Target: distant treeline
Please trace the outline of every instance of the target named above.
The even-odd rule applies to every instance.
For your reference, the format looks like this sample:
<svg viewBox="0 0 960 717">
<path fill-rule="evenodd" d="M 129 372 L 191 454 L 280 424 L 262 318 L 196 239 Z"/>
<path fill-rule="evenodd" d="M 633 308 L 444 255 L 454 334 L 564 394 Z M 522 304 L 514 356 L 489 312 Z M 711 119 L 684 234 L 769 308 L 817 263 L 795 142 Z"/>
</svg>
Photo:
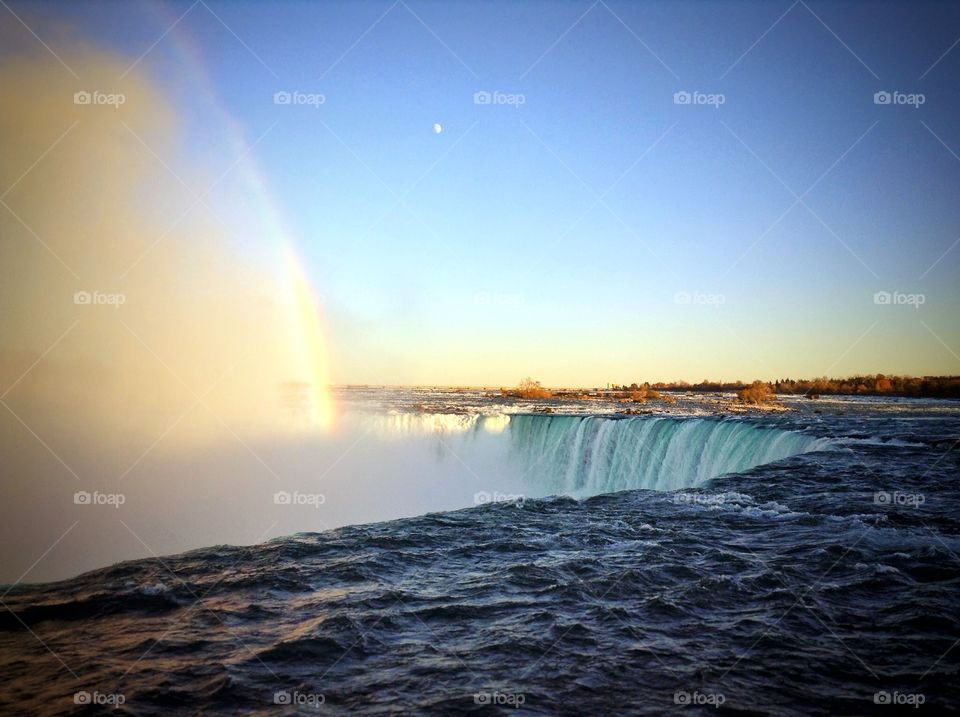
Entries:
<svg viewBox="0 0 960 717">
<path fill-rule="evenodd" d="M 960 376 L 932 376 L 920 377 L 876 375 L 859 375 L 845 378 L 781 379 L 771 382 L 763 382 L 776 394 L 806 395 L 812 397 L 823 395 L 865 395 L 942 398 L 960 398 Z M 730 383 L 716 382 L 705 379 L 701 383 L 693 384 L 684 381 L 664 383 L 664 382 L 612 386 L 610 390 L 627 392 L 641 389 L 645 387 L 659 391 L 699 391 L 703 392 L 740 391 L 761 382 L 746 383 L 739 381 Z"/>
</svg>

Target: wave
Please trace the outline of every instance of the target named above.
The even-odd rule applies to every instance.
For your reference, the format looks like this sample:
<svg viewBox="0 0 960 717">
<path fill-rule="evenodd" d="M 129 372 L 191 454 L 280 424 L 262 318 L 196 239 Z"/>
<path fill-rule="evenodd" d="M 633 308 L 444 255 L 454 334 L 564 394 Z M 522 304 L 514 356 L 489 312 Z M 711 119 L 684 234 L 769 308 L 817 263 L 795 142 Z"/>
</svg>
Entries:
<svg viewBox="0 0 960 717">
<path fill-rule="evenodd" d="M 876 436 L 863 438 L 859 437 L 838 437 L 832 439 L 835 444 L 846 446 L 864 445 L 903 448 L 927 448 L 929 444 L 919 442 L 900 439 L 891 437 L 887 438 Z"/>
<path fill-rule="evenodd" d="M 55 594 L 50 601 L 21 605 L 14 594 L 9 607 L 0 614 L 0 631 L 27 629 L 45 621 L 81 621 L 111 615 L 116 615 L 137 611 L 145 614 L 160 615 L 180 609 L 180 603 L 169 591 L 157 592 L 142 590 L 120 590 L 76 596 L 62 596 Z"/>
</svg>

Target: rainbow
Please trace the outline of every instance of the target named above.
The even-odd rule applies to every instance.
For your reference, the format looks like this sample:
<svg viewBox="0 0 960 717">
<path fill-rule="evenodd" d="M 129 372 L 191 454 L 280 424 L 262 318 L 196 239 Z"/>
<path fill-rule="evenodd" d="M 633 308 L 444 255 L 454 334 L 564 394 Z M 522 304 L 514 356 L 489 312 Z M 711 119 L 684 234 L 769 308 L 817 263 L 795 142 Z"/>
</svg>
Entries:
<svg viewBox="0 0 960 717">
<path fill-rule="evenodd" d="M 225 135 L 238 162 L 234 169 L 248 188 L 265 232 L 271 239 L 275 259 L 281 268 L 279 282 L 285 298 L 284 304 L 293 329 L 291 345 L 298 355 L 294 357 L 299 375 L 289 377 L 291 381 L 307 386 L 307 429 L 326 430 L 333 428 L 336 412 L 331 390 L 328 354 L 329 341 L 317 298 L 297 249 L 297 243 L 281 212 L 279 202 L 275 199 L 254 160 L 243 127 L 221 105 L 213 88 L 201 54 L 192 40 L 179 12 L 175 16 L 161 4 L 146 7 L 160 31 L 173 27 L 154 51 L 169 48 L 173 57 L 184 69 L 182 77 L 188 78 L 197 96 L 201 97 L 209 110 L 209 114 L 225 131 Z M 198 5 L 191 12 L 204 12 Z"/>
<path fill-rule="evenodd" d="M 318 303 L 298 257 L 289 245 L 287 251 L 287 262 L 290 294 L 294 323 L 297 328 L 295 340 L 299 347 L 304 383 L 309 387 L 307 397 L 309 425 L 322 429 L 332 429 L 334 417 L 334 406 L 330 390 L 329 370 L 327 360 L 327 342 L 320 316 Z"/>
</svg>

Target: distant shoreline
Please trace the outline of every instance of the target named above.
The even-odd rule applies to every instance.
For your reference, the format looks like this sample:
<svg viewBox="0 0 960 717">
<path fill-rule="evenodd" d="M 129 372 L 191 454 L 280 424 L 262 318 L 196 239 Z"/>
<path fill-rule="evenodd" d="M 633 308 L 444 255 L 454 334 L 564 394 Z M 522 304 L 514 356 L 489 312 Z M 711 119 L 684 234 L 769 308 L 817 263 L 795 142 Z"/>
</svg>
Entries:
<svg viewBox="0 0 960 717">
<path fill-rule="evenodd" d="M 628 398 L 640 392 L 677 394 L 687 393 L 712 394 L 738 392 L 759 384 L 768 386 L 773 395 L 804 396 L 813 400 L 823 396 L 835 396 L 960 399 L 960 376 L 931 376 L 917 377 L 876 374 L 843 378 L 779 379 L 773 381 L 735 382 L 713 382 L 705 380 L 697 384 L 682 382 L 663 382 L 622 385 L 610 384 L 606 387 L 550 387 L 537 385 L 535 392 L 523 387 L 452 385 L 354 384 L 331 385 L 332 389 L 347 389 L 471 391 L 497 392 L 505 397 L 530 398 L 541 400 L 614 400 Z"/>
</svg>

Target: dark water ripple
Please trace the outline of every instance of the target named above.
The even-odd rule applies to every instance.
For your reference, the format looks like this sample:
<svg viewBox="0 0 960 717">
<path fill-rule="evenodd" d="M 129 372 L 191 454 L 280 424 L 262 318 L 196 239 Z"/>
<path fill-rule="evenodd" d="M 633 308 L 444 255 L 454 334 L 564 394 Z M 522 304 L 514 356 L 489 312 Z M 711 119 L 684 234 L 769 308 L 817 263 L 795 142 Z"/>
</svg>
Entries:
<svg viewBox="0 0 960 717">
<path fill-rule="evenodd" d="M 74 704 L 77 691 L 125 697 L 113 714 L 665 714 L 895 714 L 910 708 L 875 703 L 875 694 L 924 700 L 923 712 L 957 711 L 960 574 L 960 452 L 946 450 L 934 440 L 956 434 L 955 423 L 849 416 L 793 426 L 851 439 L 841 450 L 799 456 L 679 494 L 635 490 L 578 501 L 562 498 L 506 504 L 286 538 L 255 547 L 214 547 L 164 559 L 129 562 L 52 585 L 16 586 L 3 599 L 8 609 L 0 614 L 1 709 L 8 714 L 108 713 L 108 706 Z M 922 505 L 877 503 L 877 492 L 924 496 Z M 275 704 L 276 692 L 286 692 L 303 705 Z"/>
</svg>

